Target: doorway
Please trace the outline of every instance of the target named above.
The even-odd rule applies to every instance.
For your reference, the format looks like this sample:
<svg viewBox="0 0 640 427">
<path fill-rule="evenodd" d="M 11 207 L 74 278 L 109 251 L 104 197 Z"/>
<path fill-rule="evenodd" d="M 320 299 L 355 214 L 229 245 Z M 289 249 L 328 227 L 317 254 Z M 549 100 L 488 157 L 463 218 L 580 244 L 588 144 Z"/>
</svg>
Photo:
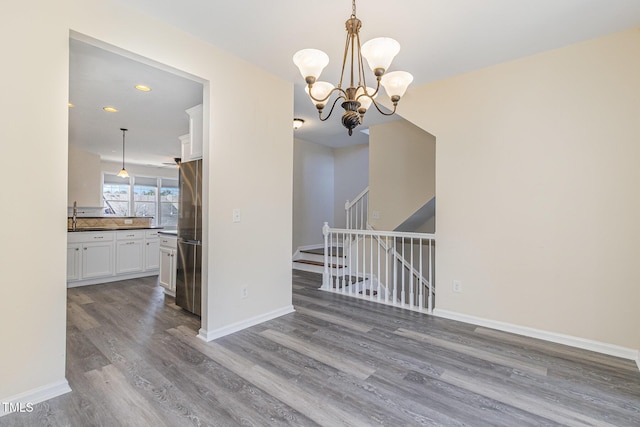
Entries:
<svg viewBox="0 0 640 427">
<path fill-rule="evenodd" d="M 73 200 L 81 199 L 89 201 L 78 205 L 79 215 L 100 217 L 116 213 L 111 202 L 110 212 L 105 212 L 104 201 L 105 188 L 121 169 L 126 169 L 131 177 L 117 183 L 119 187 L 129 188 L 127 205 L 123 207 L 129 216 L 140 216 L 137 206 L 145 207 L 147 214 L 159 220 L 163 219 L 161 192 L 163 182 L 179 181 L 177 161 L 182 157 L 182 137 L 190 133 L 190 119 L 187 110 L 204 102 L 206 82 L 196 77 L 77 33 L 72 32 L 69 42 L 69 203 L 70 215 Z M 155 180 L 157 201 L 155 205 L 148 200 L 137 200 L 137 190 L 152 187 Z M 83 174 L 71 171 L 78 165 L 73 163 L 72 153 L 83 153 L 75 158 L 91 158 L 94 167 L 87 168 L 87 163 L 80 161 Z M 208 141 L 208 121 L 206 117 L 198 124 L 204 141 Z M 202 206 L 204 218 L 207 212 L 206 198 Z M 155 226 L 167 226 L 167 222 L 157 222 Z M 72 190 L 76 180 L 84 181 L 78 185 Z M 127 129 L 126 143 L 122 129 Z M 209 156 L 206 148 L 201 157 Z M 168 228 L 175 228 L 176 224 L 169 224 Z M 203 316 L 207 306 L 203 305 Z"/>
</svg>

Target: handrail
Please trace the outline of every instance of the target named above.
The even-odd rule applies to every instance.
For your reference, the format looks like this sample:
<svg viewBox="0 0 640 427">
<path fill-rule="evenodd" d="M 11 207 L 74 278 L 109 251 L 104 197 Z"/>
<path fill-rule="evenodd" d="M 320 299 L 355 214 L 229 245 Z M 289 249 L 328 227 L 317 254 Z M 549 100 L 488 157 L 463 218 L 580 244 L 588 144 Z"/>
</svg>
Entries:
<svg viewBox="0 0 640 427">
<path fill-rule="evenodd" d="M 364 197 L 369 191 L 369 187 L 368 186 L 352 201 L 347 200 L 345 204 L 345 210 L 349 210 L 352 207 Z"/>
<path fill-rule="evenodd" d="M 402 263 L 403 267 L 410 271 L 417 278 L 422 282 L 423 282 L 425 287 L 429 288 L 430 281 L 420 274 L 419 270 L 416 270 L 414 266 L 409 264 L 404 257 L 393 248 L 388 247 L 385 242 L 380 239 L 380 236 L 376 234 L 373 236 L 381 247 L 387 252 L 391 251 L 396 260 Z M 429 235 L 425 233 L 413 233 L 416 234 L 420 234 L 421 237 L 426 235 L 431 236 L 435 239 L 435 235 Z M 376 231 L 368 224 L 367 225 L 368 229 L 372 231 Z M 435 295 L 435 286 L 430 287 Z M 403 237 L 407 238 L 406 236 L 394 236 L 401 238 Z"/>
<path fill-rule="evenodd" d="M 345 210 L 346 228 L 351 229 L 365 229 L 368 222 L 368 197 L 369 187 L 367 187 L 352 201 L 347 200 L 345 203 Z"/>
<path fill-rule="evenodd" d="M 327 231 L 333 232 L 337 234 L 356 234 L 370 236 L 398 237 L 419 238 L 435 240 L 437 235 L 430 233 L 405 232 L 387 231 L 381 231 L 373 229 L 363 230 L 342 229 L 334 228 L 330 228 L 327 222 L 323 223 L 327 226 Z M 323 225 L 323 233 L 325 229 Z"/>
</svg>

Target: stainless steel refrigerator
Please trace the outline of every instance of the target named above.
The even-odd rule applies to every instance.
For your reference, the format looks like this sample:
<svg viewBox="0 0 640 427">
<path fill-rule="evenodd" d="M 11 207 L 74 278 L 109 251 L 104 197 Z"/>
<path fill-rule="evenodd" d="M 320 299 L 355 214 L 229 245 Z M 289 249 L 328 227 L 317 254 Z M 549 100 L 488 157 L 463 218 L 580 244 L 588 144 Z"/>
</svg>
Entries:
<svg viewBox="0 0 640 427">
<path fill-rule="evenodd" d="M 180 200 L 177 232 L 178 240 L 178 260 L 176 280 L 176 294 L 175 301 L 177 305 L 190 312 L 199 316 L 201 315 L 201 276 L 202 254 L 202 160 L 180 163 L 180 191 L 179 196 Z"/>
</svg>

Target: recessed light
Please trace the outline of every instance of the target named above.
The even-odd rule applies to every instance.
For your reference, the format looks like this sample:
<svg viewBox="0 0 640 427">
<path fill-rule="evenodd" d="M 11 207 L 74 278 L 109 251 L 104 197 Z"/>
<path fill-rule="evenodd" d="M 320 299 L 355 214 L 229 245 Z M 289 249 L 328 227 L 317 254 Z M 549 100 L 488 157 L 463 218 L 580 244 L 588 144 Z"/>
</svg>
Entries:
<svg viewBox="0 0 640 427">
<path fill-rule="evenodd" d="M 70 102 L 68 102 L 68 106 L 69 108 L 73 108 L 74 106 L 74 104 Z"/>
<path fill-rule="evenodd" d="M 145 85 L 139 84 L 135 86 L 136 89 L 144 92 L 148 92 L 151 91 L 151 88 Z"/>
<path fill-rule="evenodd" d="M 107 112 L 113 113 L 119 111 L 115 108 L 110 106 L 105 106 L 107 107 L 103 107 L 103 110 Z"/>
</svg>

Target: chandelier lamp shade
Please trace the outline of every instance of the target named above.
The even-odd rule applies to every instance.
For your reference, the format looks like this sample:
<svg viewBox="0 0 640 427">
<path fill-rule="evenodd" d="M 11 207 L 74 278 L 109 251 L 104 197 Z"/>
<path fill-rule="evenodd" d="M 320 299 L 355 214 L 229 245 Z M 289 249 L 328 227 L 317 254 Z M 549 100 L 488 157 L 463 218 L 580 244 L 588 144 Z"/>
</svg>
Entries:
<svg viewBox="0 0 640 427">
<path fill-rule="evenodd" d="M 122 165 L 122 170 L 116 175 L 119 177 L 123 178 L 127 178 L 130 176 L 129 175 L 125 168 L 125 134 L 128 129 L 122 128 L 120 128 L 123 134 L 123 143 L 122 141 L 123 146 L 122 153 L 123 158 Z"/>
<path fill-rule="evenodd" d="M 298 68 L 307 85 L 305 90 L 316 107 L 321 121 L 328 120 L 339 100 L 344 111 L 341 119 L 350 136 L 354 128 L 362 123 L 366 112 L 372 104 L 382 115 L 391 115 L 395 113 L 398 102 L 405 93 L 409 84 L 414 80 L 410 73 L 403 71 L 387 72 L 394 58 L 400 50 L 400 45 L 394 39 L 383 37 L 373 39 L 361 45 L 359 33 L 363 23 L 356 17 L 356 0 L 352 0 L 352 14 L 345 24 L 347 33 L 340 80 L 337 86 L 327 82 L 318 80 L 322 71 L 329 63 L 329 56 L 321 50 L 313 49 L 304 49 L 294 53 L 293 62 Z M 380 90 L 380 86 L 384 87 L 386 93 L 393 105 L 393 110 L 388 113 L 381 110 L 376 100 Z M 375 88 L 366 85 L 364 57 L 376 80 Z M 323 118 L 323 110 L 331 103 L 330 111 Z M 344 80 L 346 70 L 348 82 Z"/>
</svg>

